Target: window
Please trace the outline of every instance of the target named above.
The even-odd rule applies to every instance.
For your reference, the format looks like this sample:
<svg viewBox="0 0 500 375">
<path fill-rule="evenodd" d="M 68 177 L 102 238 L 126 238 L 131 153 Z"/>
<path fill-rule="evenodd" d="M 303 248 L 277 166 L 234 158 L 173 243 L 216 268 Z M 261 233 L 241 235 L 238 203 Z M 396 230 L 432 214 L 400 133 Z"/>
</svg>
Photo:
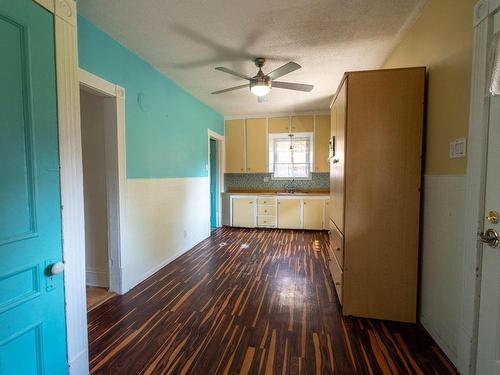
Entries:
<svg viewBox="0 0 500 375">
<path fill-rule="evenodd" d="M 280 179 L 288 179 L 301 178 L 306 179 L 311 177 L 312 163 L 312 133 L 295 133 L 291 134 L 269 134 L 269 170 L 271 171 L 273 178 Z"/>
</svg>

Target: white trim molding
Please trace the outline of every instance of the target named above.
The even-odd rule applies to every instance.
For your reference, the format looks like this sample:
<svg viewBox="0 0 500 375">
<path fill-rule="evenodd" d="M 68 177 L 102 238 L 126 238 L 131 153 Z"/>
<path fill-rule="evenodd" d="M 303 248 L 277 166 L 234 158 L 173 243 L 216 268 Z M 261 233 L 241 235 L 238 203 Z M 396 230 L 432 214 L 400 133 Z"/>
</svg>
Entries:
<svg viewBox="0 0 500 375">
<path fill-rule="evenodd" d="M 464 243 L 462 302 L 460 318 L 458 349 L 458 370 L 462 375 L 475 374 L 477 347 L 477 331 L 478 327 L 481 272 L 481 252 L 477 237 L 477 232 L 482 230 L 484 210 L 484 197 L 489 106 L 489 100 L 487 93 L 488 48 L 492 35 L 493 21 L 492 15 L 500 8 L 500 0 L 480 0 L 474 8 L 474 41 L 471 92 L 468 143 L 468 153 L 466 185 Z"/>
<path fill-rule="evenodd" d="M 217 227 L 222 226 L 222 192 L 224 192 L 224 184 L 225 162 L 225 136 L 222 135 L 208 128 L 208 159 L 207 166 L 209 185 L 209 187 L 211 182 L 210 157 L 210 139 L 217 140 L 217 193 Z M 209 236 L 211 229 L 211 202 L 209 199 Z"/>
<path fill-rule="evenodd" d="M 105 270 L 100 270 L 93 268 L 87 268 L 86 271 L 86 285 L 91 286 L 98 287 L 109 288 L 109 275 L 107 271 Z"/>
<path fill-rule="evenodd" d="M 124 235 L 126 224 L 126 163 L 125 140 L 125 89 L 104 79 L 82 69 L 79 69 L 79 81 L 81 86 L 94 93 L 114 100 L 115 114 L 108 122 L 114 122 L 114 126 L 110 126 L 105 128 L 106 146 L 106 176 L 108 211 L 108 238 L 109 260 L 109 286 L 111 291 L 120 294 L 124 293 L 123 285 L 122 256 L 126 242 Z"/>
</svg>

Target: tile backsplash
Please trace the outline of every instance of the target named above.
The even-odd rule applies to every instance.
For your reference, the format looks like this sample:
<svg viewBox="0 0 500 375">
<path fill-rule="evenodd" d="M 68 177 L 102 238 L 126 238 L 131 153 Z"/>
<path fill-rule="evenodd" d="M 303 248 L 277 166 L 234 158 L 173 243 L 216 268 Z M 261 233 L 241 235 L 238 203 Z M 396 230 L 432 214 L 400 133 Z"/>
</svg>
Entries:
<svg viewBox="0 0 500 375">
<path fill-rule="evenodd" d="M 270 173 L 225 173 L 225 191 L 229 191 L 233 189 L 242 190 L 248 190 L 283 189 L 290 185 L 290 180 L 273 180 Z M 317 190 L 329 190 L 329 173 L 312 173 L 312 180 L 293 180 L 293 187 L 300 190 L 312 189 Z"/>
</svg>

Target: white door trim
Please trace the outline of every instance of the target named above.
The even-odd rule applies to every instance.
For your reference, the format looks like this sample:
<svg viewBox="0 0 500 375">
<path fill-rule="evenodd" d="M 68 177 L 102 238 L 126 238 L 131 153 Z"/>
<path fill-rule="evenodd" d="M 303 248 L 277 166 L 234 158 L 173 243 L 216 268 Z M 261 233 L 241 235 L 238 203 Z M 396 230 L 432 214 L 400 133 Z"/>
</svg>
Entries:
<svg viewBox="0 0 500 375">
<path fill-rule="evenodd" d="M 126 242 L 124 237 L 126 221 L 126 163 L 125 140 L 125 89 L 84 70 L 79 68 L 79 80 L 81 86 L 97 94 L 114 100 L 116 112 L 113 118 L 115 122 L 114 126 L 106 127 L 105 131 L 106 143 L 106 176 L 108 211 L 108 248 L 109 282 L 110 290 L 119 294 L 123 294 L 122 267 L 122 260 L 123 248 Z"/>
<path fill-rule="evenodd" d="M 225 136 L 222 135 L 208 128 L 208 153 L 207 166 L 209 186 L 209 192 L 210 190 L 210 180 L 211 182 L 210 173 L 210 140 L 212 139 L 217 141 L 217 167 L 218 171 L 217 176 L 217 180 L 218 184 L 216 193 L 218 197 L 217 202 L 217 227 L 222 226 L 222 192 L 224 192 L 224 184 L 225 162 Z M 211 216 L 211 202 L 209 199 L 209 224 L 208 222 L 209 230 L 209 236 L 211 229 L 211 224 L 210 220 Z"/>
<path fill-rule="evenodd" d="M 492 32 L 492 15 L 500 6 L 500 0 L 480 0 L 474 8 L 474 40 L 470 108 L 466 186 L 464 251 L 463 272 L 462 301 L 460 316 L 460 325 L 457 357 L 458 361 L 457 368 L 462 375 L 475 374 L 477 351 L 477 343 L 481 271 L 481 248 L 477 239 L 477 233 L 482 231 L 484 211 L 484 197 L 489 105 L 489 99 L 486 95 L 487 89 L 488 47 Z"/>
</svg>

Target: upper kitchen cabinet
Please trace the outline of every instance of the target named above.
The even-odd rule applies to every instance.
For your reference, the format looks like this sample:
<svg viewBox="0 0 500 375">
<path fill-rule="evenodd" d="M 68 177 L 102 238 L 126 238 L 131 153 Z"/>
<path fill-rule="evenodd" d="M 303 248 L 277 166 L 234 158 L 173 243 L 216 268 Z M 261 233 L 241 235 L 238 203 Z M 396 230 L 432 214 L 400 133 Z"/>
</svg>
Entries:
<svg viewBox="0 0 500 375">
<path fill-rule="evenodd" d="M 315 117 L 314 134 L 314 161 L 315 159 L 314 168 L 315 172 L 322 172 L 329 173 L 329 163 L 328 159 L 329 149 L 330 127 L 330 116 L 326 115 L 319 115 Z"/>
<path fill-rule="evenodd" d="M 249 173 L 267 173 L 267 120 L 264 118 L 259 118 L 257 119 L 246 119 L 246 171 Z"/>
<path fill-rule="evenodd" d="M 245 154 L 245 119 L 239 119 L 237 120 L 227 120 L 225 123 L 225 133 L 226 163 L 226 173 L 243 173 L 246 171 Z"/>
<path fill-rule="evenodd" d="M 292 116 L 291 121 L 291 133 L 309 132 L 313 132 L 314 126 L 314 117 L 312 116 Z"/>
<path fill-rule="evenodd" d="M 274 133 L 290 133 L 290 118 L 288 117 L 276 117 L 272 118 L 269 118 L 269 133 L 273 134 Z"/>
<path fill-rule="evenodd" d="M 318 172 L 329 173 L 329 167 L 328 159 L 330 132 L 330 116 L 326 114 L 320 115 L 303 115 L 276 117 L 268 117 L 226 120 L 225 126 L 226 168 L 226 173 L 269 173 L 269 138 L 285 138 L 289 141 L 288 134 L 293 133 L 307 133 L 311 143 L 312 172 Z"/>
</svg>

